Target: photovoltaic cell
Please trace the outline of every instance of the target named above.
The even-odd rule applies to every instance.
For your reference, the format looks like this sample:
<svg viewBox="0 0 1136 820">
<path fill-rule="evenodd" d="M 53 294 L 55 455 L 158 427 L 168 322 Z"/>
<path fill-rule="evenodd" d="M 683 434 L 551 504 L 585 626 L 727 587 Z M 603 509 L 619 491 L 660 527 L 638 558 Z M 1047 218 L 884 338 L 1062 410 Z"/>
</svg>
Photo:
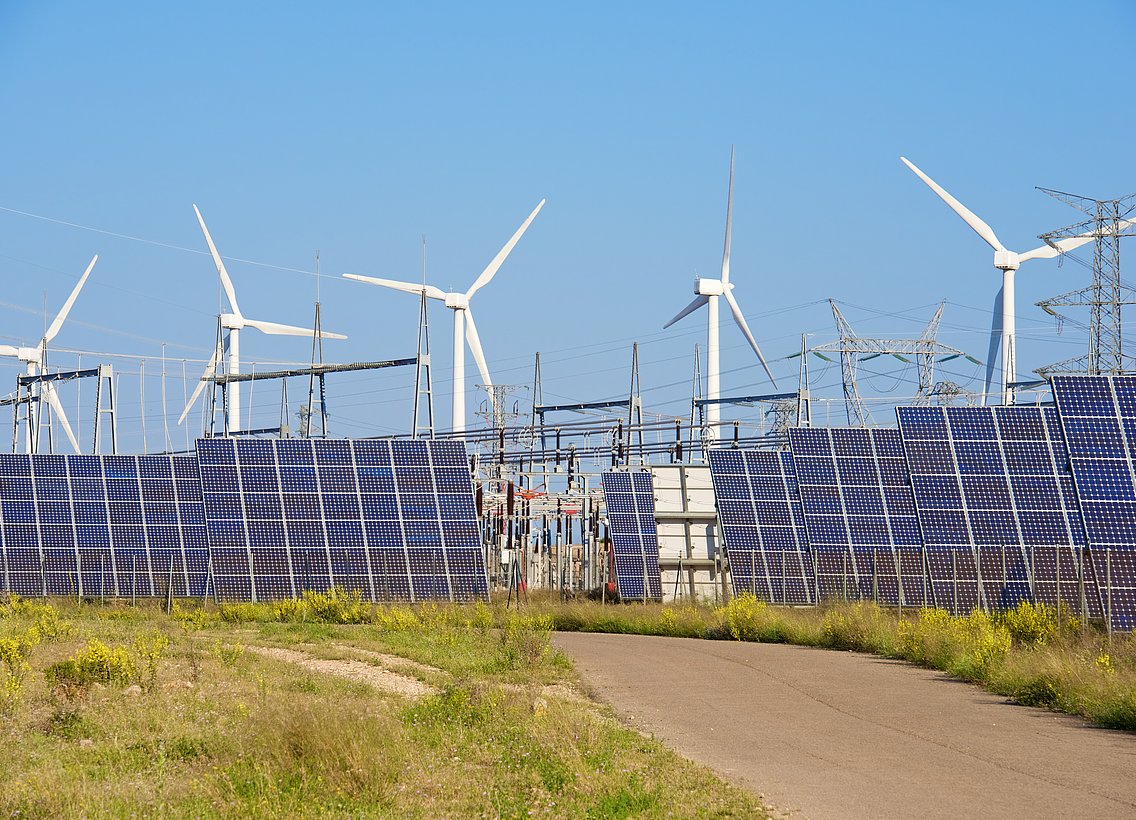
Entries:
<svg viewBox="0 0 1136 820">
<path fill-rule="evenodd" d="M 1125 376 L 1055 376 L 1052 381 L 1086 532 L 1091 560 L 1102 594 L 1104 608 L 1114 629 L 1130 631 L 1136 626 L 1136 470 L 1132 461 L 1136 452 L 1136 378 Z"/>
<path fill-rule="evenodd" d="M 922 546 L 900 433 L 894 429 L 817 428 L 793 428 L 788 431 L 801 499 L 804 520 L 816 570 L 816 587 L 820 598 L 868 598 L 890 605 L 921 606 L 925 600 Z"/>
<path fill-rule="evenodd" d="M 775 603 L 806 605 L 816 603 L 812 557 L 806 537 L 793 456 L 788 452 L 758 450 L 714 449 L 709 451 L 709 462 L 721 529 L 735 595 L 748 592 L 763 600 Z"/>
<path fill-rule="evenodd" d="M 1084 536 L 1057 414 L 1053 408 L 1009 406 L 984 408 L 954 407 L 900 407 L 897 412 L 924 542 L 934 604 L 961 615 L 979 606 L 997 610 L 1012 608 L 1024 600 L 1063 604 L 1075 612 L 1087 605 L 1089 613 L 1099 612 L 1099 599 L 1091 565 L 1082 563 Z"/>
<path fill-rule="evenodd" d="M 0 456 L 0 532 L 3 546 L 4 590 L 29 595 L 131 596 L 164 594 L 171 586 L 175 596 L 205 594 L 207 550 L 195 458 L 171 456 L 99 456 L 38 454 Z M 189 475 L 186 492 L 179 492 L 177 474 Z"/>
<path fill-rule="evenodd" d="M 208 540 L 218 594 L 229 599 L 262 600 L 297 596 L 306 590 L 325 591 L 334 586 L 360 591 L 367 600 L 487 599 L 488 585 L 465 450 L 462 442 L 413 440 L 202 439 L 197 445 Z"/>
<path fill-rule="evenodd" d="M 651 473 L 644 471 L 630 472 L 606 472 L 600 475 L 612 545 L 617 586 L 621 598 L 629 600 L 661 600 L 662 595 L 656 523 L 654 515 L 654 495 Z"/>
</svg>

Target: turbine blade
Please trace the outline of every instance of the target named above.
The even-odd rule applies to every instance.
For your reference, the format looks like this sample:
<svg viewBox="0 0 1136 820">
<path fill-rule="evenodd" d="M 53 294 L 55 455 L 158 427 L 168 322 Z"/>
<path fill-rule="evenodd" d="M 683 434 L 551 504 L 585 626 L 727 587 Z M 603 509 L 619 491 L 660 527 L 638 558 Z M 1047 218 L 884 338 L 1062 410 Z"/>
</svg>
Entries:
<svg viewBox="0 0 1136 820">
<path fill-rule="evenodd" d="M 673 318 L 665 324 L 663 329 L 666 329 L 708 302 L 708 297 L 704 295 L 699 295 L 689 304 Z"/>
<path fill-rule="evenodd" d="M 908 167 L 981 237 L 996 251 L 1004 251 L 1005 249 L 990 226 L 971 211 L 904 157 L 900 157 L 903 163 Z"/>
<path fill-rule="evenodd" d="M 471 298 L 477 291 L 491 280 L 531 223 L 543 207 L 546 200 L 542 199 L 513 235 L 474 282 L 466 294 L 467 299 Z"/>
<path fill-rule="evenodd" d="M 735 298 L 730 290 L 726 290 L 723 295 L 729 306 L 735 321 L 759 359 L 772 384 L 776 387 L 777 383 L 761 351 L 746 322 L 743 314 Z"/>
<path fill-rule="evenodd" d="M 210 376 L 215 374 L 218 355 L 217 349 L 214 349 L 212 356 L 206 366 L 202 376 L 190 397 L 185 408 L 179 417 L 178 421 L 178 425 L 182 424 L 208 383 L 205 379 Z"/>
<path fill-rule="evenodd" d="M 726 227 L 722 265 L 721 276 L 721 280 L 724 285 L 728 285 L 729 281 L 732 228 L 732 193 L 734 169 L 734 149 L 732 145 L 731 152 Z"/>
<path fill-rule="evenodd" d="M 65 433 L 75 452 L 80 453 L 81 449 L 67 418 L 60 400 L 52 383 L 44 381 L 41 385 L 41 395 L 47 402 L 55 416 L 61 424 Z"/>
<path fill-rule="evenodd" d="M 492 382 L 471 311 L 467 307 L 465 319 L 465 333 L 467 343 L 481 375 L 484 384 L 487 388 L 492 388 Z M 496 412 L 495 398 L 492 389 L 488 393 L 491 405 Z"/>
<path fill-rule="evenodd" d="M 70 311 L 89 275 L 98 259 L 97 253 L 92 259 L 87 268 L 79 280 L 61 309 L 47 330 L 44 337 L 44 342 L 51 341 L 57 334 Z"/>
<path fill-rule="evenodd" d="M 194 203 L 193 207 L 219 275 L 232 312 L 237 315 L 241 315 L 236 298 L 235 288 L 208 230 L 198 207 Z"/>
<path fill-rule="evenodd" d="M 1077 248 L 1098 238 L 1094 232 L 1059 240 L 1054 243 L 1056 247 L 1047 244 L 1026 253 L 1019 255 L 1019 262 L 1034 259 L 1045 259 L 1052 258 Z M 1136 223 L 1131 220 L 1120 220 L 1119 229 L 1124 230 Z"/>
<path fill-rule="evenodd" d="M 425 291 L 428 298 L 439 300 L 445 300 L 445 293 L 440 289 L 431 285 L 411 283 L 353 274 L 342 274 L 344 278 L 355 280 L 418 295 Z"/>
<path fill-rule="evenodd" d="M 19 356 L 19 351 L 17 347 L 9 345 L 0 345 L 0 356 Z"/>
<path fill-rule="evenodd" d="M 993 303 L 993 314 L 987 359 L 982 402 L 984 407 L 987 403 L 994 377 L 996 364 L 1001 346 L 1003 291 L 1000 287 Z"/>
<path fill-rule="evenodd" d="M 276 335 L 312 337 L 315 331 L 311 328 L 306 328 L 259 320 L 244 319 L 245 326 L 255 328 L 268 335 Z M 345 340 L 348 336 L 340 334 L 321 330 L 319 338 Z"/>
</svg>

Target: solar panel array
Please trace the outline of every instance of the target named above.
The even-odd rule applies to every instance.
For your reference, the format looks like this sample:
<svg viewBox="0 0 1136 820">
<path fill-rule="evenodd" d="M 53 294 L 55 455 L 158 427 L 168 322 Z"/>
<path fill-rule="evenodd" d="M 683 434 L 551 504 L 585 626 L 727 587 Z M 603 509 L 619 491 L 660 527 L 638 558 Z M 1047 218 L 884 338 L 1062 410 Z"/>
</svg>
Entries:
<svg viewBox="0 0 1136 820">
<path fill-rule="evenodd" d="M 198 440 L 197 450 L 215 583 L 219 596 L 239 600 L 267 600 L 299 596 L 304 590 L 325 591 L 334 586 L 360 591 L 367 601 L 440 599 L 451 600 L 487 599 L 488 585 L 464 444 L 455 441 L 290 439 L 272 440 L 218 438 Z"/>
<path fill-rule="evenodd" d="M 1011 608 L 1024 600 L 1064 604 L 1079 611 L 1083 601 L 1091 614 L 1099 614 L 1096 586 L 1089 566 L 1081 576 L 1084 536 L 1057 412 L 1051 408 L 1006 406 L 990 408 L 900 407 L 897 411 L 923 537 L 935 605 L 963 614 L 978 606 L 993 609 Z"/>
<path fill-rule="evenodd" d="M 796 428 L 788 431 L 802 504 L 804 520 L 815 567 L 818 597 L 873 599 L 889 605 L 921 606 L 925 600 L 922 545 L 900 432 L 894 429 Z"/>
<path fill-rule="evenodd" d="M 1102 591 L 1103 607 L 1115 629 L 1132 630 L 1136 625 L 1136 469 L 1133 459 L 1136 454 L 1136 378 L 1101 376 L 1055 376 L 1052 384 L 1067 443 L 1073 478 L 1083 514 L 1092 567 Z"/>
<path fill-rule="evenodd" d="M 629 600 L 661 600 L 662 594 L 656 522 L 654 516 L 654 494 L 651 474 L 645 471 L 623 472 L 603 472 L 601 479 L 612 545 L 617 586 L 621 598 Z"/>
<path fill-rule="evenodd" d="M 806 605 L 816 602 L 815 580 L 792 455 L 786 452 L 722 449 L 709 450 L 710 468 L 734 594 L 751 593 L 759 599 L 775 603 Z"/>
<path fill-rule="evenodd" d="M 82 456 L 1 454 L 0 461 L 0 551 L 3 567 L 3 591 L 27 595 L 145 596 L 165 594 L 170 588 L 175 596 L 203 595 L 206 590 L 208 551 L 196 458 L 171 456 Z"/>
</svg>

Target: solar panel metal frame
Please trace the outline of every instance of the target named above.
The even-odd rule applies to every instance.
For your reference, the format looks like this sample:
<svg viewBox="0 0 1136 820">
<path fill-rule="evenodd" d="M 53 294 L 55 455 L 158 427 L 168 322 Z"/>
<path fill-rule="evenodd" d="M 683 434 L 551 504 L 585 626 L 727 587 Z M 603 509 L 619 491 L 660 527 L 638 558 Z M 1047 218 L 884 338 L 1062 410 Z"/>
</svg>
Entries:
<svg viewBox="0 0 1136 820">
<path fill-rule="evenodd" d="M 1082 561 L 1083 533 L 1071 481 L 1065 469 L 1065 448 L 1056 412 L 1052 408 L 1003 406 L 982 408 L 956 407 L 899 407 L 897 411 L 924 542 L 933 603 L 958 615 L 979 607 L 996 610 L 1011 608 L 1023 600 L 1060 603 L 1077 612 L 1093 612 L 1096 587 L 1089 564 Z"/>
<path fill-rule="evenodd" d="M 1053 376 L 1052 387 L 1062 425 L 1088 545 L 1089 563 L 1095 571 L 1102 597 L 1102 606 L 1110 628 L 1128 632 L 1136 628 L 1136 452 L 1136 378 L 1129 376 L 1069 376 Z"/>
<path fill-rule="evenodd" d="M 894 428 L 835 428 L 807 427 L 788 429 L 808 540 L 813 554 L 818 598 L 870 599 L 889 606 L 922 606 L 925 602 L 925 571 L 921 538 L 900 433 Z"/>
<path fill-rule="evenodd" d="M 464 444 L 453 440 L 399 440 L 299 439 L 290 440 L 204 439 L 198 442 L 201 483 L 205 502 L 211 554 L 218 595 L 232 599 L 261 600 L 297 596 L 306 590 L 325 591 L 335 586 L 358 591 L 368 600 L 488 600 L 488 580 Z"/>
<path fill-rule="evenodd" d="M 654 501 L 653 478 L 648 470 L 632 471 L 609 471 L 601 474 L 601 483 L 608 520 L 608 530 L 611 540 L 617 587 L 622 600 L 662 600 L 662 590 L 656 522 L 654 516 Z"/>
<path fill-rule="evenodd" d="M 731 583 L 734 595 L 749 593 L 763 601 L 788 605 L 814 605 L 817 600 L 812 550 L 807 540 L 792 453 L 785 451 L 718 448 L 707 451 L 719 521 L 720 539 L 729 563 Z"/>
</svg>

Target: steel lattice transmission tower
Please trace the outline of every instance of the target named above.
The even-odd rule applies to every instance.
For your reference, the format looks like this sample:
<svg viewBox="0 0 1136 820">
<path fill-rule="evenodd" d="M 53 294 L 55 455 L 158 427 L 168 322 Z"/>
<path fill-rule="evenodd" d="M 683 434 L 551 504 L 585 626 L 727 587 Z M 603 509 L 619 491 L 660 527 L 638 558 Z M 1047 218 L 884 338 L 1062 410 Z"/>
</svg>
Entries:
<svg viewBox="0 0 1136 820">
<path fill-rule="evenodd" d="M 929 404 L 932 397 L 936 356 L 941 361 L 962 356 L 977 364 L 976 360 L 957 349 L 938 342 L 936 336 L 944 306 L 941 304 L 919 338 L 911 340 L 867 338 L 857 336 L 833 300 L 829 300 L 840 340 L 811 348 L 814 353 L 834 352 L 840 354 L 843 387 L 848 423 L 852 426 L 867 426 L 874 422 L 858 390 L 857 375 L 859 363 L 881 356 L 889 355 L 909 363 L 905 355 L 915 358 L 918 375 L 918 388 L 912 403 L 919 405 Z"/>
<path fill-rule="evenodd" d="M 1120 259 L 1120 237 L 1136 235 L 1136 222 L 1128 219 L 1136 209 L 1136 193 L 1115 200 L 1097 200 L 1049 189 L 1038 188 L 1043 192 L 1085 213 L 1090 218 L 1076 224 L 1039 236 L 1053 247 L 1062 239 L 1091 233 L 1094 237 L 1093 247 L 1092 280 L 1091 286 L 1036 303 L 1047 312 L 1062 319 L 1054 307 L 1090 307 L 1089 346 L 1087 354 L 1040 368 L 1036 372 L 1043 377 L 1061 373 L 1117 374 L 1136 371 L 1136 360 L 1130 355 L 1126 357 L 1123 350 L 1122 306 L 1136 304 L 1136 292 L 1121 280 Z"/>
</svg>

